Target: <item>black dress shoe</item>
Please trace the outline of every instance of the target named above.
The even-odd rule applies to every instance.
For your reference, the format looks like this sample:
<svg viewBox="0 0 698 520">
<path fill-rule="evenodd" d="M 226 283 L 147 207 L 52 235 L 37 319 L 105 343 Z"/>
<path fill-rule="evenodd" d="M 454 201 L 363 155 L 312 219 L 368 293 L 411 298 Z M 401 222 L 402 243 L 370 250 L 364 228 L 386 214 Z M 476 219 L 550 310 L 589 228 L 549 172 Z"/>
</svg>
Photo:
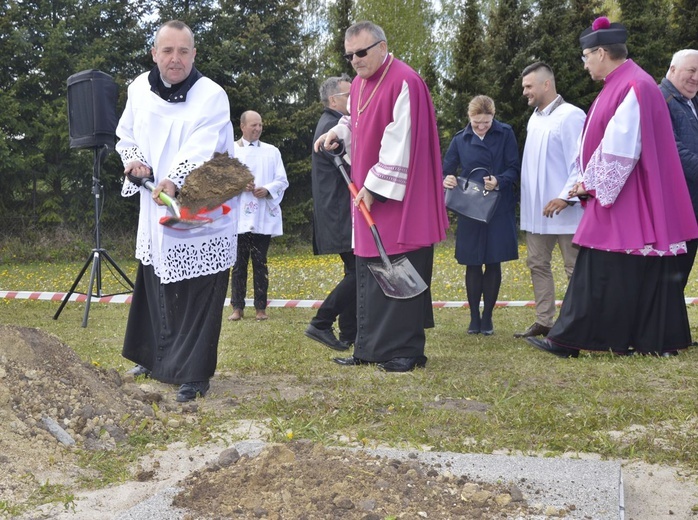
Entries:
<svg viewBox="0 0 698 520">
<path fill-rule="evenodd" d="M 150 377 L 151 373 L 152 372 L 148 369 L 142 366 L 137 364 L 136 366 L 126 372 L 126 373 L 135 377 L 141 376 Z"/>
<path fill-rule="evenodd" d="M 523 332 L 515 333 L 513 337 L 520 338 L 525 338 L 539 336 L 547 336 L 551 329 L 551 327 L 546 327 L 536 322 L 530 326 Z"/>
<path fill-rule="evenodd" d="M 320 329 L 310 324 L 306 329 L 304 333 L 306 336 L 334 350 L 341 351 L 346 351 L 349 347 L 344 343 L 337 339 L 331 329 Z"/>
<path fill-rule="evenodd" d="M 545 339 L 541 339 L 534 337 L 525 337 L 526 341 L 535 347 L 539 349 L 552 354 L 558 357 L 565 358 L 577 358 L 579 354 L 578 350 L 563 347 L 556 345 Z"/>
<path fill-rule="evenodd" d="M 377 365 L 381 369 L 387 372 L 406 372 L 414 370 L 416 368 L 424 368 L 427 361 L 427 356 L 418 356 L 416 357 L 397 357 Z"/>
<path fill-rule="evenodd" d="M 176 402 L 186 402 L 194 400 L 198 397 L 204 397 L 208 391 L 210 387 L 209 381 L 199 381 L 197 382 L 191 382 L 182 384 L 180 387 L 176 397 Z"/>
<path fill-rule="evenodd" d="M 492 319 L 492 315 L 485 315 L 484 312 L 481 318 L 480 333 L 486 336 L 490 336 L 494 334 L 494 328 Z"/>
<path fill-rule="evenodd" d="M 332 358 L 334 362 L 342 366 L 351 366 L 368 365 L 372 363 L 352 356 L 345 358 L 338 358 L 340 357 Z"/>
</svg>

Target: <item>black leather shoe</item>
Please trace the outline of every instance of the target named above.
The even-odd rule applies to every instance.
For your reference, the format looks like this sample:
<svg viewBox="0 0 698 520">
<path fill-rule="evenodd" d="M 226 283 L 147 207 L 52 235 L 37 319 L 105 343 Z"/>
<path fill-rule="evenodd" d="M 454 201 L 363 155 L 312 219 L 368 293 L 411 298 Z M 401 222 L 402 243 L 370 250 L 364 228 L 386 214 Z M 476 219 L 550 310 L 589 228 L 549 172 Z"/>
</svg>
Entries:
<svg viewBox="0 0 698 520">
<path fill-rule="evenodd" d="M 311 324 L 306 329 L 304 333 L 306 336 L 334 350 L 341 351 L 346 351 L 349 347 L 345 343 L 338 340 L 331 329 L 319 329 Z"/>
<path fill-rule="evenodd" d="M 414 370 L 416 368 L 424 368 L 427 361 L 427 356 L 418 356 L 416 357 L 397 357 L 377 365 L 381 369 L 387 372 L 406 372 Z"/>
<path fill-rule="evenodd" d="M 198 397 L 204 397 L 208 391 L 210 387 L 209 381 L 200 381 L 198 382 L 191 382 L 182 384 L 180 387 L 176 397 L 176 402 L 186 402 L 194 400 Z"/>
<path fill-rule="evenodd" d="M 350 366 L 369 365 L 370 362 L 352 356 L 345 358 L 338 358 L 340 357 L 332 358 L 334 362 L 342 366 Z"/>
<path fill-rule="evenodd" d="M 578 350 L 563 347 L 556 345 L 545 339 L 541 339 L 534 337 L 525 337 L 526 341 L 537 348 L 561 358 L 577 358 L 579 354 Z"/>
<path fill-rule="evenodd" d="M 135 377 L 141 376 L 150 377 L 151 373 L 152 372 L 148 369 L 142 366 L 137 364 L 136 366 L 126 372 L 126 373 Z"/>
<path fill-rule="evenodd" d="M 546 327 L 536 322 L 530 326 L 523 332 L 515 333 L 513 337 L 520 338 L 525 338 L 539 336 L 547 336 L 551 329 L 551 327 Z"/>
<path fill-rule="evenodd" d="M 485 336 L 490 336 L 494 334 L 494 329 L 492 319 L 491 317 L 485 317 L 484 314 L 481 320 L 480 333 Z"/>
</svg>

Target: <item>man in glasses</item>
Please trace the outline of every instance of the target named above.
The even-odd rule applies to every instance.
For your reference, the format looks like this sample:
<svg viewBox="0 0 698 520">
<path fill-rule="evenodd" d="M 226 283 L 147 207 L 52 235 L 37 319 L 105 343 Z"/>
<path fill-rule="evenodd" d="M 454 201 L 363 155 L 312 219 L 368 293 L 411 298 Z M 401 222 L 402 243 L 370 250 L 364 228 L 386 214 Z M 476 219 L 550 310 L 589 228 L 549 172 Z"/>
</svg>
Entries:
<svg viewBox="0 0 698 520">
<path fill-rule="evenodd" d="M 335 149 L 337 138 L 343 139 L 350 153 L 353 181 L 359 190 L 354 206 L 355 254 L 357 258 L 357 312 L 358 330 L 353 357 L 334 359 L 339 365 L 350 366 L 375 363 L 388 372 L 402 372 L 425 366 L 425 329 L 434 326 L 430 289 L 410 299 L 391 299 L 384 294 L 367 266 L 379 256 L 371 231 L 356 207 L 361 200 L 368 206 L 388 254 L 393 259 L 404 255 L 429 286 L 433 263 L 433 245 L 444 239 L 448 223 L 443 195 L 441 159 L 435 114 L 428 87 L 415 71 L 389 53 L 385 33 L 380 27 L 370 22 L 360 22 L 351 26 L 345 33 L 345 56 L 357 73 L 350 90 L 350 116 L 342 118 L 339 124 L 316 140 L 315 148 Z"/>
<path fill-rule="evenodd" d="M 328 295 L 305 331 L 305 335 L 334 350 L 345 351 L 354 343 L 356 332 L 356 260 L 353 252 L 352 235 L 351 198 L 346 183 L 332 160 L 321 153 L 313 153 L 312 158 L 313 232 L 313 249 L 315 254 L 339 254 L 344 267 L 344 277 Z M 351 78 L 346 74 L 336 77 L 330 77 L 322 83 L 319 92 L 324 109 L 316 127 L 314 139 L 325 133 L 337 124 L 340 118 L 348 114 L 348 100 L 351 83 Z M 339 323 L 339 339 L 333 334 L 332 327 L 335 321 Z"/>
<path fill-rule="evenodd" d="M 684 296 L 679 256 L 686 254 L 686 241 L 698 237 L 698 230 L 674 137 L 667 105 L 653 78 L 627 57 L 625 26 L 601 17 L 579 36 L 584 63 L 592 78 L 606 83 L 589 110 L 582 133 L 577 161 L 579 178 L 568 196 L 583 198 L 585 210 L 573 240 L 580 249 L 558 319 L 545 340 L 528 336 L 527 341 L 540 349 L 560 357 L 577 357 L 580 350 L 611 351 L 622 355 L 635 354 L 669 356 L 692 345 Z"/>
</svg>

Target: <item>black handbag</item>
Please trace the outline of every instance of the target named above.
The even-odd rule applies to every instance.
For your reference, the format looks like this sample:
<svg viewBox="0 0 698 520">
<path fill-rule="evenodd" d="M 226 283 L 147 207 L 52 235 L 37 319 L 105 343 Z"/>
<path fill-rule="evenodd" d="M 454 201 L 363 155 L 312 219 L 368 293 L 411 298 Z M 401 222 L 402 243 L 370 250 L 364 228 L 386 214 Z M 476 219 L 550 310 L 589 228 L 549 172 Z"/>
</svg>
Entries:
<svg viewBox="0 0 698 520">
<path fill-rule="evenodd" d="M 486 190 L 482 181 L 482 177 L 489 175 L 488 169 L 482 167 L 478 167 L 471 170 L 467 177 L 457 177 L 458 184 L 455 188 L 445 190 L 445 199 L 447 208 L 461 215 L 484 223 L 488 223 L 492 217 L 498 205 L 500 194 L 499 190 Z"/>
</svg>

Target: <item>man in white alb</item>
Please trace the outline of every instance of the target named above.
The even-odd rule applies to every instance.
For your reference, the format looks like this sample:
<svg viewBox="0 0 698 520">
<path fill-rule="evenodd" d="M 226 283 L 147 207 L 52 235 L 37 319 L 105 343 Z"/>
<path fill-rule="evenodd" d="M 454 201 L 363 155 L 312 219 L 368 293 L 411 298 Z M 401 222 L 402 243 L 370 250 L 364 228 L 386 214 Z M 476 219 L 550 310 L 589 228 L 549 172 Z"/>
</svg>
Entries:
<svg viewBox="0 0 698 520">
<path fill-rule="evenodd" d="M 233 322 L 243 318 L 244 312 L 249 260 L 252 259 L 255 315 L 257 321 L 263 321 L 269 318 L 266 313 L 268 285 L 267 253 L 272 237 L 283 235 L 281 205 L 284 193 L 289 184 L 279 149 L 273 145 L 259 141 L 264 125 L 258 112 L 248 110 L 241 115 L 240 122 L 243 137 L 236 142 L 234 156 L 249 167 L 254 179 L 240 196 L 238 207 L 237 224 L 238 239 L 236 260 L 232 274 L 232 292 L 231 303 L 234 311 L 228 319 Z"/>
<path fill-rule="evenodd" d="M 514 334 L 515 337 L 546 336 L 555 320 L 555 286 L 551 265 L 552 253 L 557 243 L 561 251 L 567 277 L 571 276 L 577 256 L 578 249 L 572 245 L 572 239 L 584 211 L 575 199 L 569 199 L 568 193 L 576 180 L 575 160 L 577 155 L 578 143 L 585 119 L 585 113 L 580 108 L 568 103 L 557 93 L 552 69 L 545 63 L 537 62 L 526 67 L 522 73 L 523 94 L 534 111 L 529 120 L 522 162 L 521 183 L 520 226 L 526 233 L 527 253 L 527 265 L 530 269 L 536 307 L 536 320 L 526 331 Z"/>
</svg>

